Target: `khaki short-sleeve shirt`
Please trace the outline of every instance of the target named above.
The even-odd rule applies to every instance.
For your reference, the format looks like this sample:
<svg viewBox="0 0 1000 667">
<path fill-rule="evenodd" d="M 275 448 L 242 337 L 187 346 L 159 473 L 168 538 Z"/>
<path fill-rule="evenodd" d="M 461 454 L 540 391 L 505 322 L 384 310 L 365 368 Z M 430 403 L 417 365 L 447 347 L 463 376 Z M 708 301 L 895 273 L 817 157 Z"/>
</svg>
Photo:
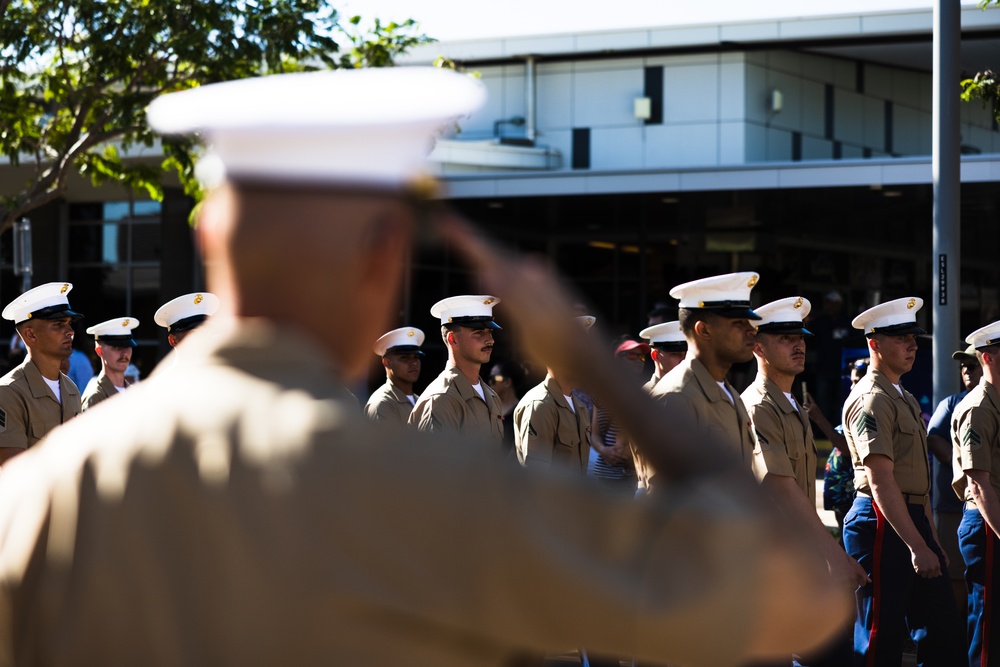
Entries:
<svg viewBox="0 0 1000 667">
<path fill-rule="evenodd" d="M 870 454 L 884 455 L 893 461 L 893 475 L 901 493 L 914 496 L 926 496 L 929 492 L 930 481 L 925 428 L 922 422 L 920 404 L 905 388 L 901 394 L 885 376 L 872 367 L 853 389 L 844 407 L 843 414 L 844 433 L 847 440 L 855 470 L 855 486 L 858 491 L 870 495 L 871 489 L 863 463 Z"/>
<path fill-rule="evenodd" d="M 794 478 L 798 486 L 815 505 L 816 497 L 816 446 L 810 423 L 803 410 L 793 405 L 775 383 L 758 372 L 755 382 L 743 392 L 742 397 L 755 431 L 757 445 L 754 451 L 753 470 L 759 481 L 769 474 Z"/>
<path fill-rule="evenodd" d="M 543 467 L 556 466 L 583 474 L 586 473 L 589 458 L 591 425 L 589 412 L 579 400 L 572 396 L 573 406 L 572 410 L 557 382 L 550 375 L 544 381 L 526 393 L 514 410 L 515 444 L 519 462 L 526 467 Z"/>
<path fill-rule="evenodd" d="M 386 425 L 399 426 L 405 426 L 414 405 L 403 391 L 394 385 L 388 378 L 370 397 L 365 406 L 364 410 L 365 414 L 370 421 Z"/>
<path fill-rule="evenodd" d="M 953 412 L 951 428 L 953 451 L 953 489 L 962 500 L 973 500 L 964 471 L 972 469 L 989 472 L 991 486 L 1000 498 L 1000 397 L 995 387 L 984 378 L 959 403 Z"/>
<path fill-rule="evenodd" d="M 55 396 L 30 358 L 27 359 L 0 379 L 0 447 L 19 448 L 29 448 L 58 426 L 81 413 L 81 397 L 78 387 L 64 374 L 60 373 L 60 385 L 61 403 Z"/>
<path fill-rule="evenodd" d="M 105 374 L 102 369 L 100 374 L 89 382 L 82 396 L 82 410 L 86 410 L 107 399 L 116 396 L 120 393 L 111 380 Z M 125 386 L 127 387 L 132 384 L 126 379 Z"/>
<path fill-rule="evenodd" d="M 503 418 L 501 401 L 493 389 L 480 379 L 480 385 L 486 400 L 480 397 L 466 377 L 455 366 L 445 369 L 425 390 L 418 399 L 408 419 L 408 423 L 421 431 L 430 432 L 444 431 L 480 434 L 499 446 L 503 438 Z"/>
</svg>

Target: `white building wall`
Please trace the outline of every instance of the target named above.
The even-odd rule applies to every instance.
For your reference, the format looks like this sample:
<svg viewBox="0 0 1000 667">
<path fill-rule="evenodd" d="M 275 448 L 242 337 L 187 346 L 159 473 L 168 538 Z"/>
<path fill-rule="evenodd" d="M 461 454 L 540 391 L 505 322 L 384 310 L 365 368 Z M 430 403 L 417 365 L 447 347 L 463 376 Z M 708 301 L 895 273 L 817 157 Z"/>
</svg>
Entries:
<svg viewBox="0 0 1000 667">
<path fill-rule="evenodd" d="M 536 116 L 537 144 L 560 152 L 559 171 L 573 171 L 574 130 L 590 130 L 589 171 L 608 171 L 730 166 L 768 162 L 833 160 L 869 157 L 925 156 L 931 153 L 931 76 L 925 73 L 870 64 L 859 65 L 851 60 L 780 50 L 618 58 L 538 63 L 536 71 Z M 496 136 L 495 122 L 526 117 L 525 64 L 507 64 L 477 69 L 490 94 L 487 106 L 462 124 L 461 139 L 484 140 Z M 962 105 L 962 141 L 973 152 L 1000 154 L 1000 133 L 993 129 L 989 112 L 974 103 Z M 633 100 L 644 95 L 645 67 L 663 67 L 662 123 L 648 124 L 634 117 Z M 499 125 L 499 135 L 523 138 L 525 128 L 507 123 Z M 833 90 L 832 137 L 827 134 L 827 87 Z M 781 91 L 782 110 L 772 111 L 772 92 Z M 891 115 L 891 137 L 886 137 L 887 113 Z"/>
</svg>

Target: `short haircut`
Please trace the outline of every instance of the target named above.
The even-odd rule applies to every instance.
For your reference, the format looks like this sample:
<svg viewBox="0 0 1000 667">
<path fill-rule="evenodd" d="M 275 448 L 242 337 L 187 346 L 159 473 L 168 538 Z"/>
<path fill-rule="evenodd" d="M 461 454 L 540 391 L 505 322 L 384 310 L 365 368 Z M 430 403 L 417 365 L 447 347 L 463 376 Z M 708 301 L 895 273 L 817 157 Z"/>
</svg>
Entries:
<svg viewBox="0 0 1000 667">
<path fill-rule="evenodd" d="M 988 353 L 992 356 L 998 355 L 997 354 L 1000 349 L 1000 344 L 996 344 L 976 349 L 976 356 L 981 366 L 984 362 L 983 355 Z"/>
<path fill-rule="evenodd" d="M 680 307 L 678 310 L 678 318 L 681 330 L 686 334 L 693 332 L 695 326 L 698 321 L 703 321 L 711 323 L 712 319 L 718 316 L 709 309 Z"/>
</svg>

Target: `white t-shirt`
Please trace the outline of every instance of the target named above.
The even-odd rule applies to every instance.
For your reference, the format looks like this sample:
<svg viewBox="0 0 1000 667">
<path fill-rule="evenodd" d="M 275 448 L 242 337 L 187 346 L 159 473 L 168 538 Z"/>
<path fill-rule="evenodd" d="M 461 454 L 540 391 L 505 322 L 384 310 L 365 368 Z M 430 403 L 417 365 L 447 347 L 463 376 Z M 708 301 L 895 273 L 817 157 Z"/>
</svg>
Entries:
<svg viewBox="0 0 1000 667">
<path fill-rule="evenodd" d="M 794 409 L 799 410 L 800 408 L 792 394 L 788 392 L 783 392 L 786 397 Z"/>
<path fill-rule="evenodd" d="M 481 385 L 481 382 L 479 382 L 471 386 L 485 403 L 485 397 L 484 392 Z"/>
<path fill-rule="evenodd" d="M 893 385 L 902 397 L 903 395 L 903 391 L 900 385 L 894 383 Z"/>
<path fill-rule="evenodd" d="M 415 406 L 416 396 L 414 395 L 407 395 L 408 400 L 410 401 L 413 406 Z"/>
<path fill-rule="evenodd" d="M 730 402 L 732 404 L 735 406 L 735 403 L 733 398 L 727 387 L 725 386 L 725 382 L 717 382 L 718 385 Z"/>
<path fill-rule="evenodd" d="M 118 392 L 120 393 L 125 391 L 127 387 L 120 387 L 116 385 L 113 385 Z"/>
<path fill-rule="evenodd" d="M 61 404 L 61 395 L 60 384 L 59 380 L 52 381 L 44 377 L 42 378 L 52 391 L 55 396 L 56 400 Z"/>
<path fill-rule="evenodd" d="M 575 409 L 572 397 L 571 395 L 563 395 L 566 400 L 568 404 L 570 409 L 575 413 Z"/>
</svg>

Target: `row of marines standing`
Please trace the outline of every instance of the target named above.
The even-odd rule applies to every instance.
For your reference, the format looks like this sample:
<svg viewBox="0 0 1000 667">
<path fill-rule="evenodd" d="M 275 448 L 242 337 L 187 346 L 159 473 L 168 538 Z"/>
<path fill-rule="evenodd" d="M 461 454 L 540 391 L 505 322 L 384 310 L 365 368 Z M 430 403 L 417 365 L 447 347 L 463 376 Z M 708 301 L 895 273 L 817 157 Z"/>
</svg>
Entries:
<svg viewBox="0 0 1000 667">
<path fill-rule="evenodd" d="M 854 466 L 857 497 L 844 523 L 844 551 L 816 515 L 816 445 L 810 421 L 811 399 L 807 394 L 800 403 L 792 393 L 793 380 L 804 371 L 809 300 L 795 295 L 752 309 L 749 295 L 759 276 L 750 271 L 707 278 L 676 286 L 670 294 L 679 301 L 679 321 L 655 325 L 639 333 L 649 341 L 656 371 L 644 387 L 664 409 L 682 410 L 727 441 L 783 509 L 811 528 L 812 540 L 829 564 L 831 576 L 856 590 L 857 614 L 853 628 L 844 628 L 835 642 L 818 656 L 796 657 L 798 665 L 899 664 L 907 632 L 915 640 L 921 665 L 988 665 L 1000 623 L 991 612 L 992 584 L 998 573 L 993 555 L 1000 518 L 1000 474 L 992 475 L 995 460 L 1000 473 L 1000 399 L 994 385 L 1000 378 L 1000 322 L 971 333 L 966 342 L 984 369 L 984 378 L 955 408 L 952 421 L 954 491 L 966 504 L 959 532 L 968 588 L 968 642 L 949 585 L 949 563 L 929 511 L 930 475 L 926 435 L 918 401 L 900 385 L 900 377 L 912 368 L 917 348 L 916 337 L 925 333 L 915 321 L 923 300 L 911 296 L 881 304 L 858 315 L 851 324 L 865 333 L 871 357 L 871 372 L 854 387 L 843 409 L 843 429 Z M 499 397 L 479 378 L 480 366 L 491 359 L 494 296 L 470 295 L 447 298 L 433 307 L 449 352 L 448 366 L 418 398 L 414 393 L 424 333 L 410 326 L 383 335 L 373 347 L 387 371 L 387 381 L 370 398 L 364 410 L 371 421 L 410 425 L 420 430 L 475 431 L 499 441 L 503 431 Z M 526 467 L 549 466 L 585 473 L 592 443 L 593 415 L 572 377 L 557 376 L 549 368 L 545 379 L 521 399 L 513 414 L 517 460 Z M 725 378 L 732 364 L 757 359 L 758 377 L 741 395 Z M 655 493 L 657 471 L 633 448 L 640 492 Z M 586 330 L 595 322 L 592 316 L 577 318 Z"/>
<path fill-rule="evenodd" d="M 25 292 L 4 308 L 2 317 L 13 322 L 17 333 L 25 343 L 27 354 L 23 362 L 0 379 L 0 464 L 31 447 L 56 427 L 91 407 L 125 390 L 131 383 L 125 376 L 135 345 L 133 332 L 141 323 L 133 317 L 114 318 L 87 328 L 86 333 L 94 337 L 95 352 L 101 360 L 101 371 L 83 388 L 78 388 L 63 371 L 73 349 L 74 331 L 73 324 L 83 319 L 83 315 L 72 310 L 67 296 L 74 286 L 70 283 L 53 282 L 40 285 Z M 179 296 L 162 305 L 154 314 L 154 321 L 168 331 L 168 341 L 172 348 L 217 310 L 219 301 L 216 296 L 206 291 Z"/>
</svg>

